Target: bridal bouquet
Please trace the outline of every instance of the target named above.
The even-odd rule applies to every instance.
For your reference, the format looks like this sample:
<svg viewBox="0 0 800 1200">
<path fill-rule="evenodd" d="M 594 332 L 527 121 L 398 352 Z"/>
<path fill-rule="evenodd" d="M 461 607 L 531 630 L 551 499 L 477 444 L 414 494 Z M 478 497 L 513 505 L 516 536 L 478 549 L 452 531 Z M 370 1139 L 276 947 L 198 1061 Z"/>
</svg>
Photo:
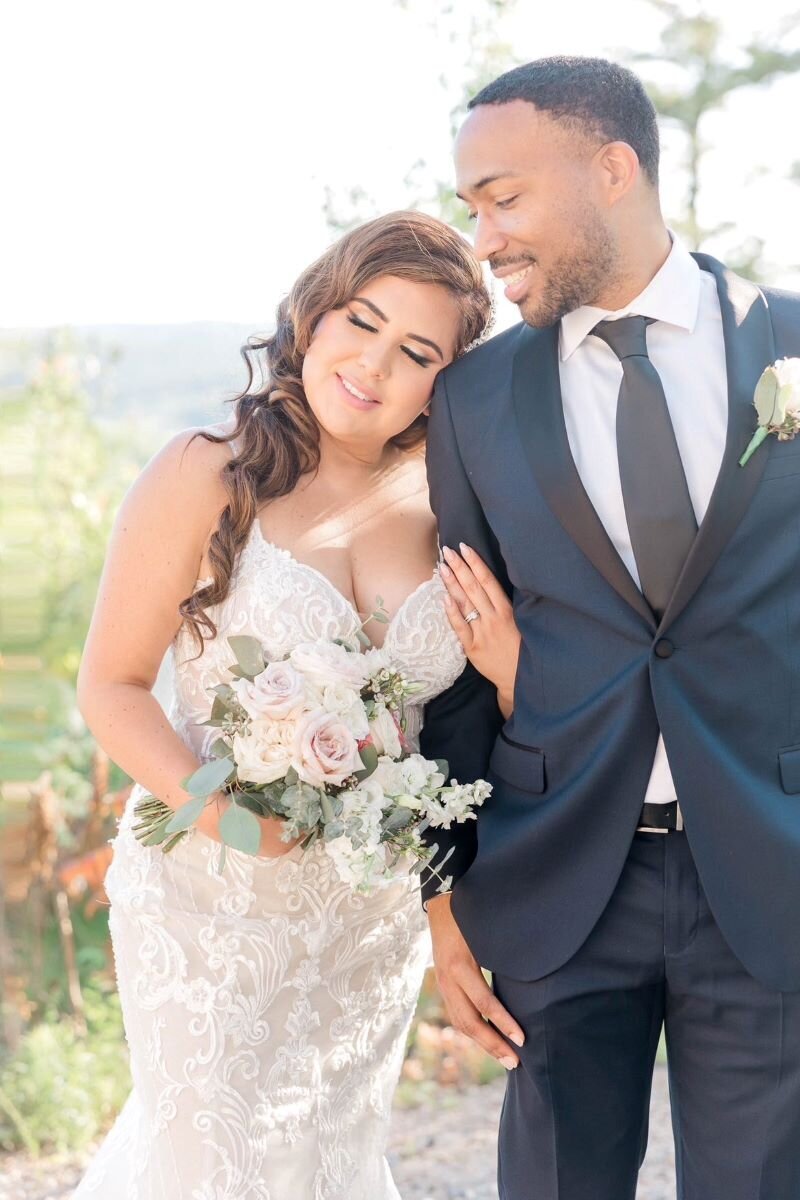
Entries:
<svg viewBox="0 0 800 1200">
<path fill-rule="evenodd" d="M 282 660 L 268 662 L 258 640 L 245 635 L 227 638 L 235 662 L 230 667 L 231 682 L 217 684 L 208 725 L 219 730 L 209 760 L 182 784 L 192 798 L 175 811 L 150 795 L 137 802 L 135 834 L 146 846 L 161 845 L 166 853 L 182 839 L 220 789 L 230 798 L 218 824 L 222 843 L 219 870 L 224 868 L 226 846 L 256 855 L 262 834 L 258 816 L 283 820 L 282 841 L 300 839 L 306 848 L 319 840 L 333 860 L 339 878 L 363 893 L 392 882 L 396 865 L 408 854 L 417 873 L 427 867 L 440 878 L 440 891 L 448 890 L 452 881 L 439 873 L 448 856 L 434 868 L 431 864 L 438 848 L 424 845 L 422 832 L 470 819 L 492 790 L 484 780 L 467 786 L 447 781 L 448 765 L 413 752 L 405 737 L 404 702 L 419 689 L 395 667 L 381 648 L 361 649 L 358 644 L 321 640 L 298 645 Z"/>
</svg>

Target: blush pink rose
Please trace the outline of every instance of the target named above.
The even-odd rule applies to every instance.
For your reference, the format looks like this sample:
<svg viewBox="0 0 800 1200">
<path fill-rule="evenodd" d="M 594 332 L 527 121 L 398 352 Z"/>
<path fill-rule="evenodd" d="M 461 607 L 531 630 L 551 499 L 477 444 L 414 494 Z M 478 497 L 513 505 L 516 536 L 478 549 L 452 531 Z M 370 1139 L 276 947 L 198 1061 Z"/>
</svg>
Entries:
<svg viewBox="0 0 800 1200">
<path fill-rule="evenodd" d="M 357 741 L 348 727 L 338 715 L 319 710 L 314 710 L 300 717 L 296 727 L 293 748 L 292 765 L 302 780 L 316 787 L 328 784 L 340 784 L 353 773 L 362 769 L 363 765 L 359 755 Z"/>
<path fill-rule="evenodd" d="M 252 681 L 245 679 L 235 680 L 232 685 L 239 702 L 252 719 L 269 718 L 277 720 L 288 716 L 302 707 L 305 700 L 305 688 L 303 678 L 289 662 L 272 662 Z"/>
</svg>

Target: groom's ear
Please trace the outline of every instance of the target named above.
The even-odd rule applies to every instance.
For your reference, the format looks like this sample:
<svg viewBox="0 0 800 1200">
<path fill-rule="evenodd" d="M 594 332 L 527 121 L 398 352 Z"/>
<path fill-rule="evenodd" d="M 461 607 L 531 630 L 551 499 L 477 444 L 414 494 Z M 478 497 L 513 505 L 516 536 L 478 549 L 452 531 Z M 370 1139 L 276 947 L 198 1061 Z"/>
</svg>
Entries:
<svg viewBox="0 0 800 1200">
<path fill-rule="evenodd" d="M 638 156 L 633 148 L 627 142 L 618 141 L 608 143 L 601 147 L 596 156 L 596 164 L 601 173 L 602 187 L 609 207 L 614 205 L 627 195 L 637 182 L 641 182 L 644 178 L 640 166 Z"/>
<path fill-rule="evenodd" d="M 431 408 L 430 401 L 423 410 L 422 414 L 426 417 L 430 417 Z"/>
</svg>

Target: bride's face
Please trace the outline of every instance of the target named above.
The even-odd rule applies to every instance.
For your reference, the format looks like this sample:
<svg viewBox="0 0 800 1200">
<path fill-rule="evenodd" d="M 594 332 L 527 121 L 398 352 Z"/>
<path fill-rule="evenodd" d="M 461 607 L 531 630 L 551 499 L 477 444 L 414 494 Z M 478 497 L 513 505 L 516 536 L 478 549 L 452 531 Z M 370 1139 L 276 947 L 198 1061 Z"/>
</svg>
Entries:
<svg viewBox="0 0 800 1200">
<path fill-rule="evenodd" d="M 459 317 L 457 300 L 442 286 L 385 275 L 371 281 L 342 308 L 330 311 L 320 318 L 304 359 L 302 377 L 306 398 L 321 428 L 332 437 L 353 446 L 376 450 L 409 426 L 428 406 L 436 375 L 454 356 Z"/>
</svg>

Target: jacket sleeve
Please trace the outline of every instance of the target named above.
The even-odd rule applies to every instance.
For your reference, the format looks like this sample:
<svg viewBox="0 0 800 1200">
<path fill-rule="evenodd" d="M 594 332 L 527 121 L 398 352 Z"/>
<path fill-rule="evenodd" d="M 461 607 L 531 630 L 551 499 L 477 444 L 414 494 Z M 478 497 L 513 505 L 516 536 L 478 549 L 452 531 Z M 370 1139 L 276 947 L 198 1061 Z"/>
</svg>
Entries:
<svg viewBox="0 0 800 1200">
<path fill-rule="evenodd" d="M 490 529 L 460 457 L 447 394 L 446 371 L 437 380 L 428 427 L 427 466 L 431 504 L 438 523 L 440 545 L 456 549 L 462 540 L 478 552 L 508 592 L 510 588 L 496 540 Z M 450 777 L 464 784 L 485 777 L 493 744 L 503 720 L 494 687 L 469 662 L 453 686 L 426 705 L 420 743 L 426 757 L 447 759 Z M 440 873 L 445 877 L 452 876 L 453 886 L 473 862 L 477 846 L 476 821 L 471 820 L 445 829 L 429 829 L 425 835 L 427 843 L 439 847 L 433 861 L 434 868 L 452 850 Z M 440 879 L 429 871 L 422 871 L 422 898 L 424 904 L 440 891 Z"/>
</svg>

